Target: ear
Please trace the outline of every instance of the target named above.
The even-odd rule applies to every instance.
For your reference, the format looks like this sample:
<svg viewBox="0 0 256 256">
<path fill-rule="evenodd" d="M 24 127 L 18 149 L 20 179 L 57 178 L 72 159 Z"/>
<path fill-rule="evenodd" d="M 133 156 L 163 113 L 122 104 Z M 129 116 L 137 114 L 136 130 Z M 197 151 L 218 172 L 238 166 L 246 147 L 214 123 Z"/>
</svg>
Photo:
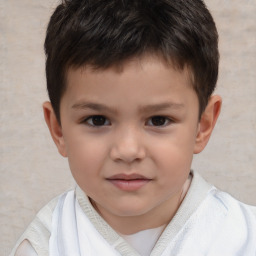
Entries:
<svg viewBox="0 0 256 256">
<path fill-rule="evenodd" d="M 66 149 L 65 145 L 65 141 L 63 135 L 61 126 L 58 121 L 55 114 L 51 104 L 50 102 L 45 102 L 43 105 L 44 117 L 47 125 L 51 134 L 52 138 L 56 145 L 60 154 L 64 157 L 67 157 Z"/>
<path fill-rule="evenodd" d="M 195 143 L 194 152 L 195 154 L 199 153 L 204 149 L 208 142 L 219 115 L 220 113 L 222 101 L 221 97 L 218 95 L 213 95 L 209 100 L 205 110 L 202 115 L 198 126 L 198 130 Z"/>
</svg>

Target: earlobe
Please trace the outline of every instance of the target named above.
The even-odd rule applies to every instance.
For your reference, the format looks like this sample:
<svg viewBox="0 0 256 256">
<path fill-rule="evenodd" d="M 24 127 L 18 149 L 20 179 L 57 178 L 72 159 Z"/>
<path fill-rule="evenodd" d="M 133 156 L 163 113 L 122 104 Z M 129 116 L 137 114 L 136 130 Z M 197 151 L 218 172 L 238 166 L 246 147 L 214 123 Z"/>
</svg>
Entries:
<svg viewBox="0 0 256 256">
<path fill-rule="evenodd" d="M 201 117 L 198 128 L 194 150 L 195 154 L 199 153 L 204 149 L 208 142 L 210 138 L 212 132 L 217 120 L 220 113 L 222 101 L 221 97 L 218 95 L 212 95 L 210 99 L 206 108 Z"/>
<path fill-rule="evenodd" d="M 60 154 L 64 157 L 67 157 L 65 143 L 63 135 L 61 126 L 58 121 L 55 114 L 51 104 L 50 102 L 45 102 L 43 105 L 44 117 L 47 125 L 51 134 L 52 138 L 56 145 Z"/>
</svg>

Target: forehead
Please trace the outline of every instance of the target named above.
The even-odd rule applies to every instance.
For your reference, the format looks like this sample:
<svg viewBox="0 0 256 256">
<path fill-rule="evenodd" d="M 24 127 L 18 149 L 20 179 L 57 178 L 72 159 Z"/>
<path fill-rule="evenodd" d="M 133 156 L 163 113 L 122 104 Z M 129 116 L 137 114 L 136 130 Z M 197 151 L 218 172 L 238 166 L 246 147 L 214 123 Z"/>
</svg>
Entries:
<svg viewBox="0 0 256 256">
<path fill-rule="evenodd" d="M 146 54 L 142 56 L 130 58 L 126 60 L 119 63 L 114 64 L 109 67 L 96 67 L 93 65 L 89 64 L 79 67 L 68 67 L 66 74 L 66 84 L 70 85 L 74 82 L 74 78 L 80 79 L 82 76 L 87 77 L 88 81 L 92 76 L 95 78 L 115 76 L 117 77 L 132 76 L 136 75 L 139 77 L 143 78 L 143 74 L 149 75 L 149 78 L 154 76 L 154 74 L 163 72 L 167 73 L 167 71 L 171 75 L 175 73 L 190 85 L 193 86 L 193 77 L 191 69 L 187 66 L 181 67 L 170 60 L 166 60 L 162 57 L 156 54 Z M 178 77 L 177 75 L 172 77 L 173 79 Z"/>
<path fill-rule="evenodd" d="M 182 71 L 172 65 L 166 62 L 162 59 L 154 56 L 145 56 L 142 58 L 135 58 L 125 62 L 119 66 L 114 66 L 104 69 L 96 69 L 93 67 L 88 65 L 81 68 L 70 68 L 67 73 L 67 79 L 66 77 L 67 87 L 64 96 L 67 98 L 77 100 L 75 101 L 83 100 L 85 97 L 94 100 L 104 100 L 110 104 L 112 99 L 117 102 L 128 97 L 131 103 L 135 100 L 147 103 L 150 99 L 152 102 L 161 100 L 157 98 L 160 98 L 168 97 L 178 101 L 181 96 L 186 94 L 186 91 L 194 91 L 191 80 L 190 70 L 185 67 Z"/>
</svg>

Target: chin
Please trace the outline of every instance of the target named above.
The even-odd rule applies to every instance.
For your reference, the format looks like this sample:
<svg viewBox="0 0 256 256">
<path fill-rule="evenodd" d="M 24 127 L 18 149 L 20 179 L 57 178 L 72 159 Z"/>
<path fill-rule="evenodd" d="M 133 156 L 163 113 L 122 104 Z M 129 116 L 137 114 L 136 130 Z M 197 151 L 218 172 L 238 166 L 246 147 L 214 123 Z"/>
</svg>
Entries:
<svg viewBox="0 0 256 256">
<path fill-rule="evenodd" d="M 143 205 L 141 204 L 127 204 L 127 203 L 124 205 L 115 205 L 115 206 L 112 210 L 115 214 L 116 215 L 123 217 L 132 217 L 139 216 L 143 215 L 147 213 L 151 210 L 151 208 Z"/>
</svg>

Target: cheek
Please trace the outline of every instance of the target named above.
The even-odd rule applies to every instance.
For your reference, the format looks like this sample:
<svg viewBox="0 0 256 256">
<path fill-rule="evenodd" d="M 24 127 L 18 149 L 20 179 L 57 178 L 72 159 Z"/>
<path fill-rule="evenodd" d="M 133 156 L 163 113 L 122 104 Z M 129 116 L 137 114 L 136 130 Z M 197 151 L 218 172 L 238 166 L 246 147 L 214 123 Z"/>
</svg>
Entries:
<svg viewBox="0 0 256 256">
<path fill-rule="evenodd" d="M 70 168 L 73 175 L 76 181 L 84 180 L 88 180 L 88 178 L 101 174 L 101 170 L 105 160 L 106 156 L 106 149 L 103 147 L 104 143 L 96 143 L 89 138 L 84 138 L 80 137 L 74 138 L 73 136 L 72 140 L 67 140 L 67 151 Z"/>
<path fill-rule="evenodd" d="M 158 162 L 162 162 L 163 164 L 181 166 L 192 161 L 194 145 L 195 143 L 195 139 L 192 135 L 191 137 L 191 132 L 187 131 L 186 133 L 185 130 L 182 134 L 171 135 L 153 143 L 154 146 L 153 150 L 155 151 L 151 154 L 158 157 Z"/>
<path fill-rule="evenodd" d="M 192 159 L 192 155 L 190 152 L 188 153 L 178 149 L 174 148 L 172 150 L 169 146 L 169 148 L 161 154 L 159 154 L 158 159 L 158 166 L 160 171 L 161 169 L 163 173 L 167 178 L 171 177 L 169 178 L 173 180 L 179 179 L 179 177 L 187 176 L 190 170 Z"/>
<path fill-rule="evenodd" d="M 188 173 L 190 172 L 191 164 L 193 156 L 193 149 L 194 141 L 191 137 L 187 136 L 180 137 L 176 136 L 178 137 L 166 139 L 164 142 L 154 143 L 154 152 L 151 154 L 154 155 L 154 160 L 157 164 L 158 172 L 162 172 L 162 175 L 166 177 L 166 180 L 170 180 L 174 183 L 179 180 L 183 180 L 187 178 Z"/>
</svg>

